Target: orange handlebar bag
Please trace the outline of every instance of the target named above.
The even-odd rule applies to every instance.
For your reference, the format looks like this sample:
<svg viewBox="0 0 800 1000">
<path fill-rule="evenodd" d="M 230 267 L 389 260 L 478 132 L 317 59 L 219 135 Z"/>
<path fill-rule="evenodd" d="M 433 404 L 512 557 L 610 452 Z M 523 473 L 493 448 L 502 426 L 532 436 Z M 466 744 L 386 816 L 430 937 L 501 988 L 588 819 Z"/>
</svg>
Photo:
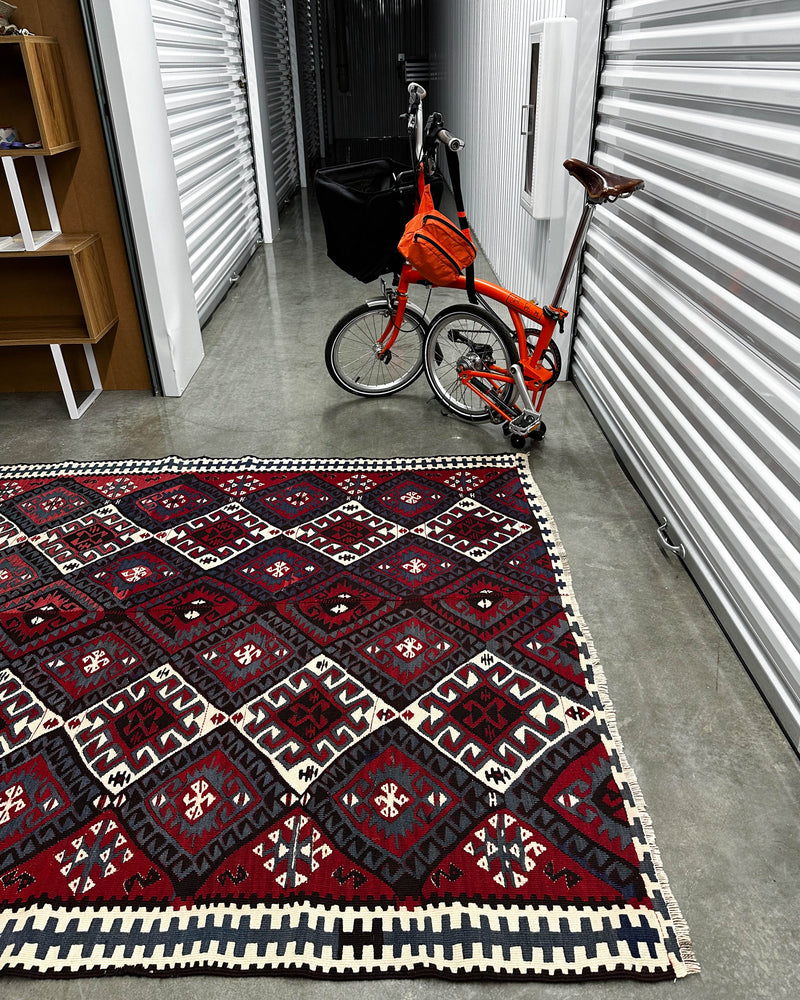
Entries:
<svg viewBox="0 0 800 1000">
<path fill-rule="evenodd" d="M 468 233 L 452 222 L 442 213 L 435 209 L 428 184 L 424 184 L 417 213 L 407 224 L 398 246 L 399 253 L 426 279 L 435 285 L 448 284 L 472 264 L 476 256 L 476 249 Z"/>
</svg>

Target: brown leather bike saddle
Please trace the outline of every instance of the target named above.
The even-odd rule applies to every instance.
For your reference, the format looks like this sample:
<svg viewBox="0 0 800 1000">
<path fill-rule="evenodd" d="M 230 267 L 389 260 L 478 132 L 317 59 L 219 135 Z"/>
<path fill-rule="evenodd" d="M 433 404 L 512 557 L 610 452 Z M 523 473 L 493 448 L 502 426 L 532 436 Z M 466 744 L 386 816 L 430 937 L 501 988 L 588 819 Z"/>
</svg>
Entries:
<svg viewBox="0 0 800 1000">
<path fill-rule="evenodd" d="M 602 203 L 631 195 L 633 192 L 644 188 L 645 184 L 642 179 L 628 177 L 612 173 L 595 166 L 576 159 L 568 159 L 563 165 L 571 175 L 586 188 L 589 201 L 593 203 Z"/>
</svg>

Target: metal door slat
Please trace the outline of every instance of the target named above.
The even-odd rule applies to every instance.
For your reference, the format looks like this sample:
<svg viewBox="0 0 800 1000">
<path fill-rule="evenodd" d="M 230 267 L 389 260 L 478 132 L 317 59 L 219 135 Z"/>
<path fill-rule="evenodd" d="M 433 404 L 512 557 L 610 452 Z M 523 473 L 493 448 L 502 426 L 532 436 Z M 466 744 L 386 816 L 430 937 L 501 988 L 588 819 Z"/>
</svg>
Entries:
<svg viewBox="0 0 800 1000">
<path fill-rule="evenodd" d="M 757 324 L 753 323 L 753 264 L 742 255 L 725 254 L 714 261 L 714 250 L 725 251 L 729 249 L 688 226 L 680 227 L 662 213 L 637 212 L 634 220 L 608 214 L 600 217 L 591 240 L 598 241 L 601 233 L 609 236 L 608 247 L 614 241 L 635 254 L 639 262 L 663 271 L 665 263 L 670 269 L 672 284 L 711 317 L 725 323 L 730 334 L 739 338 L 751 353 L 741 360 L 751 364 L 756 360 L 768 362 L 771 367 L 770 382 L 777 374 L 794 380 L 795 387 L 800 386 L 800 340 L 779 322 L 771 320 L 762 311 Z M 742 279 L 735 292 L 721 284 L 726 268 L 741 270 Z M 785 322 L 791 321 L 791 283 L 785 281 Z M 714 277 L 709 277 L 699 262 L 701 257 L 705 265 L 716 264 Z M 768 292 L 769 270 L 763 267 L 764 292 Z M 659 224 L 651 229 L 651 220 L 657 216 Z M 745 297 L 735 293 L 743 289 L 750 293 Z"/>
<path fill-rule="evenodd" d="M 800 479 L 800 448 L 790 426 L 779 427 L 770 409 L 759 405 L 759 401 L 736 396 L 735 386 L 728 384 L 725 373 L 714 367 L 714 356 L 700 341 L 693 343 L 679 331 L 673 329 L 653 311 L 653 289 L 643 289 L 640 297 L 630 300 L 627 284 L 612 271 L 593 260 L 591 271 L 587 271 L 586 289 L 593 301 L 599 301 L 599 289 L 605 289 L 621 308 L 620 318 L 628 323 L 630 343 L 624 348 L 640 358 L 645 348 L 652 365 L 653 376 L 665 392 L 671 392 L 680 406 L 674 406 L 675 420 L 696 420 L 695 407 L 719 414 L 718 433 L 714 438 L 716 448 L 729 453 L 731 466 L 741 467 L 743 476 L 749 468 L 753 473 L 748 496 L 761 496 L 772 505 L 775 517 L 785 525 L 785 533 L 790 534 L 793 520 L 796 516 L 796 484 Z M 686 398 L 691 397 L 691 413 L 683 413 L 689 406 Z M 736 432 L 736 441 L 729 435 L 732 430 Z M 647 338 L 643 339 L 642 329 L 647 329 Z M 687 326 L 697 317 L 688 317 Z"/>
<path fill-rule="evenodd" d="M 215 186 L 230 173 L 240 176 L 242 159 L 245 163 L 249 152 L 244 146 L 238 149 L 238 157 L 230 157 L 230 146 L 225 144 L 217 156 L 198 157 L 194 163 L 187 159 L 182 168 L 179 190 L 188 212 L 194 202 L 208 197 L 209 181 L 214 178 Z"/>
<path fill-rule="evenodd" d="M 211 19 L 219 17 L 220 11 L 230 15 L 234 6 L 232 0 L 179 0 L 151 0 L 154 17 L 162 19 L 175 19 L 179 21 L 199 17 L 206 15 Z"/>
<path fill-rule="evenodd" d="M 665 60 L 653 61 L 620 59 L 606 64 L 601 77 L 601 86 L 606 94 L 608 88 L 628 89 L 634 92 L 659 94 L 669 98 L 717 99 L 723 105 L 744 102 L 757 90 L 760 102 L 770 106 L 775 112 L 784 109 L 796 111 L 800 94 L 800 80 L 796 73 L 784 70 L 773 64 L 759 64 L 749 61 L 739 66 L 700 62 L 689 64 Z"/>
<path fill-rule="evenodd" d="M 797 179 L 784 176 L 776 170 L 768 171 L 745 162 L 732 162 L 722 150 L 717 156 L 679 142 L 672 142 L 670 136 L 659 138 L 607 125 L 600 125 L 596 131 L 596 139 L 603 142 L 609 147 L 619 147 L 622 151 L 636 155 L 716 185 L 723 185 L 729 191 L 740 194 L 768 205 L 791 210 L 797 207 L 798 189 Z"/>
<path fill-rule="evenodd" d="M 598 98 L 594 159 L 601 167 L 645 179 L 645 191 L 626 203 L 597 211 L 587 241 L 573 352 L 572 376 L 657 516 L 668 516 L 670 537 L 685 547 L 685 562 L 794 744 L 800 746 L 800 195 L 800 11 L 795 4 L 773 0 L 623 0 L 609 7 Z"/>
<path fill-rule="evenodd" d="M 179 88 L 165 92 L 167 110 L 171 120 L 178 117 L 182 112 L 195 112 L 204 108 L 209 108 L 212 112 L 219 109 L 227 109 L 238 88 L 236 84 L 206 80 L 193 85 L 189 90 L 185 84 Z"/>
<path fill-rule="evenodd" d="M 238 251 L 239 241 L 235 228 L 231 228 L 221 240 L 214 235 L 201 245 L 197 252 L 198 258 L 196 277 L 198 288 L 201 294 L 209 295 L 213 293 L 217 273 L 221 265 L 233 254 Z M 241 225 L 246 223 L 245 211 L 252 206 L 245 205 L 240 213 L 234 213 L 232 221 Z"/>
<path fill-rule="evenodd" d="M 754 122 L 751 118 L 738 118 L 731 115 L 722 116 L 690 109 L 686 107 L 679 109 L 660 103 L 646 103 L 640 99 L 624 98 L 606 98 L 599 102 L 598 110 L 601 115 L 621 119 L 654 129 L 669 132 L 676 136 L 702 136 L 705 142 L 721 143 L 747 150 L 757 149 L 760 153 L 775 157 L 784 156 L 790 159 L 800 144 L 800 129 L 781 122 L 769 123 Z"/>
<path fill-rule="evenodd" d="M 784 260 L 796 267 L 800 259 L 800 231 L 796 233 L 765 215 L 762 205 L 748 204 L 746 200 L 724 200 L 717 195 L 713 185 L 705 187 L 702 179 L 697 178 L 693 184 L 686 183 L 686 179 L 668 172 L 656 162 L 643 163 L 639 158 L 622 156 L 598 150 L 595 155 L 596 163 L 613 171 L 633 173 L 645 180 L 648 193 L 656 184 L 660 195 L 658 202 L 668 212 L 674 206 L 686 214 L 698 220 L 698 224 L 707 224 L 722 232 L 732 234 L 744 244 L 750 243 L 756 250 L 772 256 L 777 261 Z"/>
<path fill-rule="evenodd" d="M 296 133 L 294 96 L 290 57 L 290 43 L 286 0 L 259 0 L 261 39 L 264 61 L 273 173 L 275 180 L 278 205 L 282 206 L 300 186 L 300 167 Z"/>
<path fill-rule="evenodd" d="M 800 697 L 800 685 L 793 665 L 796 645 L 785 631 L 772 603 L 767 598 L 768 593 L 748 585 L 748 566 L 741 562 L 741 540 L 735 535 L 731 543 L 725 544 L 726 529 L 717 531 L 721 510 L 715 505 L 707 516 L 697 501 L 702 494 L 686 487 L 693 475 L 702 471 L 688 466 L 680 452 L 670 450 L 673 434 L 657 420 L 648 400 L 638 389 L 640 383 L 628 380 L 610 356 L 603 356 L 602 369 L 596 360 L 609 330 L 601 330 L 595 337 L 588 322 L 584 329 L 585 345 L 594 348 L 586 357 L 584 384 L 591 394 L 597 416 L 611 437 L 625 447 L 625 456 L 630 455 L 629 468 L 637 481 L 651 483 L 652 489 L 647 492 L 653 508 L 661 514 L 683 511 L 681 540 L 688 548 L 703 543 L 702 559 L 703 579 L 709 584 L 705 594 L 712 606 L 716 608 L 735 637 L 748 643 L 763 665 L 758 676 L 775 693 L 790 701 Z M 629 412 L 640 414 L 641 426 L 623 418 Z M 669 492 L 664 487 L 668 476 L 671 480 Z M 674 519 L 670 517 L 671 535 L 675 529 Z"/>
<path fill-rule="evenodd" d="M 246 210 L 249 206 L 245 202 L 232 216 L 226 204 L 211 205 L 212 211 L 198 220 L 199 225 L 187 235 L 187 245 L 191 256 L 197 257 L 202 247 L 202 255 L 198 260 L 197 275 L 202 280 L 205 271 L 216 265 L 219 260 L 225 260 L 222 250 L 227 240 L 236 245 L 238 239 L 237 230 L 234 226 L 230 226 L 230 231 L 220 239 L 219 234 L 220 226 L 229 218 L 235 223 L 246 224 Z"/>
<path fill-rule="evenodd" d="M 746 17 L 732 8 L 730 18 L 710 21 L 705 23 L 697 21 L 661 27 L 662 21 L 654 20 L 653 25 L 645 30 L 637 24 L 629 30 L 618 30 L 610 33 L 606 43 L 606 51 L 610 53 L 635 51 L 639 53 L 666 52 L 686 53 L 691 50 L 708 52 L 709 48 L 747 50 L 781 47 L 787 44 L 787 32 L 791 33 L 796 27 L 796 14 L 781 14 Z"/>
<path fill-rule="evenodd" d="M 230 286 L 231 273 L 238 271 L 255 249 L 260 231 L 247 99 L 240 83 L 245 77 L 239 36 L 238 7 L 234 0 L 151 0 L 156 40 L 196 304 L 201 323 L 206 320 Z"/>
</svg>

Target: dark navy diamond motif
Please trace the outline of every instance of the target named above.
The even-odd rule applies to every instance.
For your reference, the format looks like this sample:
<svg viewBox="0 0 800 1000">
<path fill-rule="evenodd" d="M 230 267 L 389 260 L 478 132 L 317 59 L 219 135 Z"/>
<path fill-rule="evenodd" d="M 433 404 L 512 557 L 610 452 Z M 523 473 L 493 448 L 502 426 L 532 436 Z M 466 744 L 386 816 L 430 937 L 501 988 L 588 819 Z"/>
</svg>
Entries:
<svg viewBox="0 0 800 1000">
<path fill-rule="evenodd" d="M 125 802 L 120 808 L 120 816 L 129 832 L 143 850 L 170 875 L 180 896 L 189 896 L 225 858 L 286 810 L 281 800 L 289 792 L 264 757 L 227 724 L 190 745 L 156 768 L 127 790 Z"/>
<path fill-rule="evenodd" d="M 401 723 L 392 721 L 353 747 L 327 768 L 309 791 L 307 807 L 331 842 L 355 861 L 390 884 L 399 896 L 416 895 L 428 876 L 461 839 L 491 808 L 492 794 L 479 781 Z"/>
</svg>

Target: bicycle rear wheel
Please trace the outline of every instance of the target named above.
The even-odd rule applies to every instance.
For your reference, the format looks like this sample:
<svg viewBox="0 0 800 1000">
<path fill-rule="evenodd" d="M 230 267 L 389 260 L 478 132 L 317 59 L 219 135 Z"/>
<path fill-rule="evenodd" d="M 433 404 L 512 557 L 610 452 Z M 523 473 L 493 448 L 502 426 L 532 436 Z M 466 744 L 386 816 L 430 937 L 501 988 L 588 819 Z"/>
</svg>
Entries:
<svg viewBox="0 0 800 1000">
<path fill-rule="evenodd" d="M 407 304 L 402 324 L 394 343 L 388 351 L 384 351 L 379 343 L 391 315 L 385 299 L 377 299 L 358 307 L 341 318 L 331 331 L 326 344 L 325 359 L 327 370 L 337 384 L 347 391 L 360 396 L 379 396 L 392 394 L 409 385 L 419 376 L 423 368 L 422 349 L 428 327 L 422 309 L 411 303 Z"/>
<path fill-rule="evenodd" d="M 499 320 L 486 310 L 471 305 L 447 307 L 433 318 L 425 341 L 424 364 L 426 375 L 434 393 L 447 409 L 462 418 L 471 421 L 485 421 L 496 413 L 478 394 L 459 379 L 460 369 L 479 370 L 493 366 L 508 372 L 517 357 L 512 339 Z M 493 390 L 503 402 L 510 403 L 515 391 L 514 383 L 498 383 Z M 489 387 L 488 382 L 481 386 L 484 390 Z"/>
</svg>

